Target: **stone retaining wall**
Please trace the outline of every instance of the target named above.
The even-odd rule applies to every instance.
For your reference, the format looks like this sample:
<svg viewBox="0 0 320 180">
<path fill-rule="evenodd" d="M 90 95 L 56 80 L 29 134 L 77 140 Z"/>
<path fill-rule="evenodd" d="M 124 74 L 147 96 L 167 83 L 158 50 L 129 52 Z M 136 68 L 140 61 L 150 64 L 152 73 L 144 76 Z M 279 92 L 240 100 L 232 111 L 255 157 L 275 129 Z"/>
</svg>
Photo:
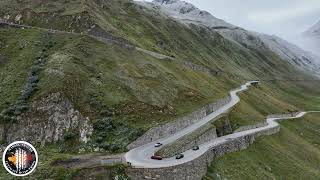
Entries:
<svg viewBox="0 0 320 180">
<path fill-rule="evenodd" d="M 267 122 L 262 122 L 252 125 L 242 126 L 235 130 L 234 133 L 244 131 L 251 129 L 259 128 L 267 125 Z"/>
<path fill-rule="evenodd" d="M 176 166 L 172 167 L 160 168 L 149 169 L 131 168 L 127 168 L 126 173 L 134 180 L 150 179 L 167 180 L 199 180 L 207 173 L 207 168 L 213 160 L 227 153 L 241 150 L 246 149 L 249 145 L 253 143 L 257 137 L 264 135 L 271 135 L 276 133 L 280 131 L 280 126 L 278 126 L 273 128 L 264 130 L 257 133 L 236 138 L 230 140 L 226 142 L 213 147 L 204 154 L 196 159 L 186 163 Z M 282 116 L 276 116 L 279 117 L 286 118 L 292 116 L 284 115 Z"/>
<path fill-rule="evenodd" d="M 279 114 L 281 115 L 277 114 L 268 115 L 267 118 L 288 118 L 297 116 L 300 112 L 294 112 L 296 113 L 288 114 Z M 278 120 L 279 123 L 281 120 Z"/>
<path fill-rule="evenodd" d="M 175 133 L 195 123 L 206 116 L 210 114 L 218 109 L 231 101 L 231 97 L 229 95 L 228 97 L 221 99 L 214 103 L 212 103 L 184 117 L 179 118 L 174 121 L 168 123 L 158 127 L 153 128 L 148 131 L 142 136 L 140 137 L 135 141 L 126 147 L 130 150 L 148 143 L 165 137 Z"/>
<path fill-rule="evenodd" d="M 214 127 L 210 129 L 203 134 L 198 137 L 197 140 L 198 141 L 191 141 L 183 146 L 180 150 L 179 148 L 179 152 L 181 152 L 181 153 L 193 148 L 195 146 L 200 145 L 204 143 L 208 142 L 216 138 L 217 138 L 216 127 L 215 129 Z"/>
<path fill-rule="evenodd" d="M 166 145 L 159 150 L 156 154 L 157 155 L 164 157 L 162 158 L 167 158 L 175 156 L 177 153 L 181 153 L 193 148 L 194 146 L 202 144 L 217 138 L 216 128 L 212 126 L 205 126 L 203 127 L 202 127 L 198 130 L 190 134 L 179 139 L 173 143 L 171 144 Z"/>
</svg>

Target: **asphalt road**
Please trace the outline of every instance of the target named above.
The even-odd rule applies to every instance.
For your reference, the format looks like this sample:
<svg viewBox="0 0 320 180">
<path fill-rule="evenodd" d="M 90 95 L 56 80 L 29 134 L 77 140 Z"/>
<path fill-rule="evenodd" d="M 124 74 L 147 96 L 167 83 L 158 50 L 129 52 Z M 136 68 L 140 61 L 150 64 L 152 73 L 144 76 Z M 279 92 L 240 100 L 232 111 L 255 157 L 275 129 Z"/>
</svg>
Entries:
<svg viewBox="0 0 320 180">
<path fill-rule="evenodd" d="M 161 160 L 155 160 L 151 159 L 152 155 L 165 145 L 171 143 L 188 134 L 193 132 L 206 124 L 218 116 L 226 112 L 240 101 L 240 99 L 236 93 L 247 90 L 252 83 L 257 81 L 249 81 L 238 89 L 230 91 L 231 101 L 219 109 L 200 120 L 196 123 L 180 131 L 173 135 L 144 145 L 137 148 L 133 149 L 125 154 L 126 162 L 130 162 L 133 167 L 138 168 L 159 168 L 175 166 L 181 164 L 191 161 L 207 152 L 209 150 L 216 146 L 236 138 L 242 137 L 275 128 L 279 125 L 277 121 L 284 119 L 292 119 L 299 118 L 310 112 L 302 112 L 291 115 L 285 115 L 271 116 L 267 118 L 267 125 L 262 127 L 247 130 L 216 138 L 210 141 L 203 144 L 199 145 L 199 150 L 196 151 L 190 150 L 183 152 L 184 158 L 178 160 L 174 157 L 168 158 Z M 153 147 L 158 141 L 164 145 L 160 147 Z M 319 112 L 317 111 L 311 111 L 314 112 Z"/>
<path fill-rule="evenodd" d="M 150 157 L 157 151 L 162 147 L 157 148 L 153 146 L 155 143 L 160 142 L 164 145 L 169 144 L 175 141 L 184 136 L 193 132 L 201 127 L 205 125 L 212 120 L 222 114 L 226 112 L 230 109 L 240 101 L 240 99 L 237 95 L 239 92 L 247 90 L 252 83 L 258 81 L 249 81 L 238 89 L 230 91 L 231 101 L 217 110 L 195 123 L 171 136 L 149 143 L 137 148 L 133 149 L 125 154 L 125 158 L 127 162 L 130 162 L 132 166 L 139 168 L 156 168 L 173 166 L 184 163 L 190 161 L 206 152 L 206 148 L 202 148 L 203 144 L 198 151 L 189 151 L 182 153 L 186 156 L 183 159 L 177 160 L 173 156 L 172 158 L 164 159 L 160 161 L 156 160 L 152 160 Z"/>
</svg>

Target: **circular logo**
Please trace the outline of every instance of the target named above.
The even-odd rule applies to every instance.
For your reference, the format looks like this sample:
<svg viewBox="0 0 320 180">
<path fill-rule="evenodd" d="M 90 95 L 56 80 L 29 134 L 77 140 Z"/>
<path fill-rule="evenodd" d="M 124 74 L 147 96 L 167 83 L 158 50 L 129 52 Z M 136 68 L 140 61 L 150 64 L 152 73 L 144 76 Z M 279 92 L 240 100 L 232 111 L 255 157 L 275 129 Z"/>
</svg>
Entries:
<svg viewBox="0 0 320 180">
<path fill-rule="evenodd" d="M 11 174 L 15 176 L 25 176 L 33 172 L 35 169 L 37 165 L 38 161 L 38 155 L 36 149 L 30 144 L 26 142 L 22 141 L 16 141 L 7 146 L 5 150 L 4 151 L 2 159 L 5 169 Z"/>
</svg>

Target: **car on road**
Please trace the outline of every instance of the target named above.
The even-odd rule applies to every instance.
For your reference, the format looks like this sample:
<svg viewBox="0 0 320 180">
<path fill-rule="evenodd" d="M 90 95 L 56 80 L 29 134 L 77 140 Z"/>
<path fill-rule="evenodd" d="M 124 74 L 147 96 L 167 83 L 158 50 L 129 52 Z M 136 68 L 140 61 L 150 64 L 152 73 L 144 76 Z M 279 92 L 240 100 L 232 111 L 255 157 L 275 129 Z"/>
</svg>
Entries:
<svg viewBox="0 0 320 180">
<path fill-rule="evenodd" d="M 162 143 L 157 143 L 153 146 L 158 147 L 159 147 L 163 145 Z"/>
<path fill-rule="evenodd" d="M 199 146 L 195 146 L 191 149 L 195 151 L 199 150 Z"/>
<path fill-rule="evenodd" d="M 160 156 L 153 155 L 152 157 L 151 155 L 151 159 L 156 160 L 160 160 L 164 159 Z"/>
<path fill-rule="evenodd" d="M 185 156 L 182 154 L 177 154 L 176 157 L 176 159 L 181 159 Z"/>
</svg>

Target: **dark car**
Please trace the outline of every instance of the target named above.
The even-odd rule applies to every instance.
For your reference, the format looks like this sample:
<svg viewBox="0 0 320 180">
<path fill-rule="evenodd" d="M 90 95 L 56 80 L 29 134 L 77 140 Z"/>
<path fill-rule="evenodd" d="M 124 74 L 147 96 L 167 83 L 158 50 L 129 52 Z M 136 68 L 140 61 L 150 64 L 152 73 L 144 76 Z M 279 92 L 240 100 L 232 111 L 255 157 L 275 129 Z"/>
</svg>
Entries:
<svg viewBox="0 0 320 180">
<path fill-rule="evenodd" d="M 199 146 L 195 146 L 191 149 L 195 151 L 199 150 Z"/>
<path fill-rule="evenodd" d="M 182 154 L 177 154 L 176 157 L 176 159 L 181 159 L 185 156 Z"/>
<path fill-rule="evenodd" d="M 162 143 L 157 143 L 153 146 L 158 147 L 162 146 Z"/>
<path fill-rule="evenodd" d="M 156 160 L 160 160 L 164 159 L 160 156 L 159 156 L 153 155 L 155 156 L 151 156 L 151 159 Z"/>
</svg>

